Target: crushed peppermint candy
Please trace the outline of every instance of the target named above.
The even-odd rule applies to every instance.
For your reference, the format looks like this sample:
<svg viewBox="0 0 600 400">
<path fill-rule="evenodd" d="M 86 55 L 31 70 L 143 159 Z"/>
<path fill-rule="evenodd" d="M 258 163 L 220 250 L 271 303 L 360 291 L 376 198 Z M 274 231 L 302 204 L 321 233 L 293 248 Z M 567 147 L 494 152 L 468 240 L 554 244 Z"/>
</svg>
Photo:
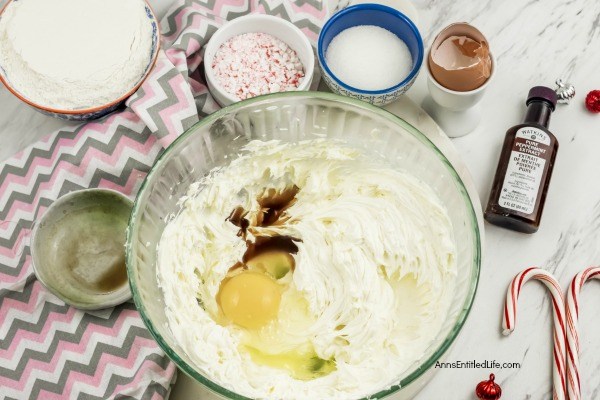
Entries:
<svg viewBox="0 0 600 400">
<path fill-rule="evenodd" d="M 264 94 L 293 90 L 301 83 L 305 75 L 303 66 L 295 51 L 289 47 L 286 43 L 271 35 L 259 32 L 242 34 L 231 38 L 220 46 L 213 59 L 212 68 L 219 83 L 226 91 L 242 100 Z"/>
</svg>

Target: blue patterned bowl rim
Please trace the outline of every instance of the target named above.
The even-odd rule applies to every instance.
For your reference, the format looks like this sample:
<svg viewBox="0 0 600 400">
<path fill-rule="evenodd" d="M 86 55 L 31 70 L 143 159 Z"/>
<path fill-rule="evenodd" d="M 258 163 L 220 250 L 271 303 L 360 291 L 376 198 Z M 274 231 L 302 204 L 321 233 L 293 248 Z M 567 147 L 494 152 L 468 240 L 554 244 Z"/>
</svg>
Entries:
<svg viewBox="0 0 600 400">
<path fill-rule="evenodd" d="M 346 90 L 358 93 L 372 95 L 376 95 L 388 93 L 396 90 L 402 87 L 411 81 L 418 73 L 422 64 L 424 55 L 424 48 L 422 38 L 418 29 L 414 23 L 403 13 L 393 8 L 379 4 L 365 3 L 348 7 L 340 11 L 331 17 L 325 24 L 321 30 L 318 40 L 317 51 L 320 64 L 325 71 L 335 82 Z M 329 68 L 326 62 L 323 45 L 324 33 L 340 18 L 350 13 L 364 10 L 372 10 L 385 12 L 403 20 L 410 28 L 417 40 L 418 44 L 418 52 L 417 61 L 414 65 L 410 73 L 403 81 L 392 87 L 380 90 L 371 91 L 359 89 L 348 85 L 343 82 L 336 77 Z"/>
</svg>

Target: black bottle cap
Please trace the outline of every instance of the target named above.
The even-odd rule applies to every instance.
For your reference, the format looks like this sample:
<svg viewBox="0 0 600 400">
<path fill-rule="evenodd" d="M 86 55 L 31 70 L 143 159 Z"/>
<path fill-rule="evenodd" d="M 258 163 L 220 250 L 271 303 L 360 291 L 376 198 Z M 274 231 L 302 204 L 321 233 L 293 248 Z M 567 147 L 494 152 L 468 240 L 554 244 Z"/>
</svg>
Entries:
<svg viewBox="0 0 600 400">
<path fill-rule="evenodd" d="M 537 100 L 544 100 L 550 104 L 553 112 L 554 111 L 558 100 L 556 92 L 552 89 L 548 87 L 542 86 L 535 86 L 530 89 L 526 103 L 528 106 L 532 101 Z"/>
</svg>

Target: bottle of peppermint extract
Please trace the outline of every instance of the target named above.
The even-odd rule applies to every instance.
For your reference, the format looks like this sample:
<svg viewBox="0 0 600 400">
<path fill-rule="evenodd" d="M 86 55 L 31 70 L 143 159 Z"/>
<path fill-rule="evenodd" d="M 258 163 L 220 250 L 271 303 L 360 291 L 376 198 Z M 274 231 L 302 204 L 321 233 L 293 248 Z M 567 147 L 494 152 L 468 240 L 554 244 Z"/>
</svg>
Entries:
<svg viewBox="0 0 600 400">
<path fill-rule="evenodd" d="M 551 114 L 555 109 L 557 102 L 556 92 L 551 88 L 540 86 L 531 88 L 526 102 L 527 112 L 523 123 L 510 128 L 506 134 L 487 207 L 484 214 L 487 221 L 496 225 L 524 233 L 533 233 L 538 230 L 558 148 L 558 141 L 548 129 Z"/>
</svg>

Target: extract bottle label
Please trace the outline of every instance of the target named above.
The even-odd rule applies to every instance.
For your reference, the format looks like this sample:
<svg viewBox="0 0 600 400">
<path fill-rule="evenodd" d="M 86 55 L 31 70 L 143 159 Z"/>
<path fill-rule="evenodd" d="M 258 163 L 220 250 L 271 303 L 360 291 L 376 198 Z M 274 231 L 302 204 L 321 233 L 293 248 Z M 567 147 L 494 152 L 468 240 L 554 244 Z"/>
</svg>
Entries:
<svg viewBox="0 0 600 400">
<path fill-rule="evenodd" d="M 549 155 L 551 141 L 549 135 L 540 129 L 533 127 L 524 127 L 517 131 L 511 152 L 508 166 L 498 201 L 499 206 L 526 214 L 532 214 L 534 211 L 544 173 Z"/>
</svg>

